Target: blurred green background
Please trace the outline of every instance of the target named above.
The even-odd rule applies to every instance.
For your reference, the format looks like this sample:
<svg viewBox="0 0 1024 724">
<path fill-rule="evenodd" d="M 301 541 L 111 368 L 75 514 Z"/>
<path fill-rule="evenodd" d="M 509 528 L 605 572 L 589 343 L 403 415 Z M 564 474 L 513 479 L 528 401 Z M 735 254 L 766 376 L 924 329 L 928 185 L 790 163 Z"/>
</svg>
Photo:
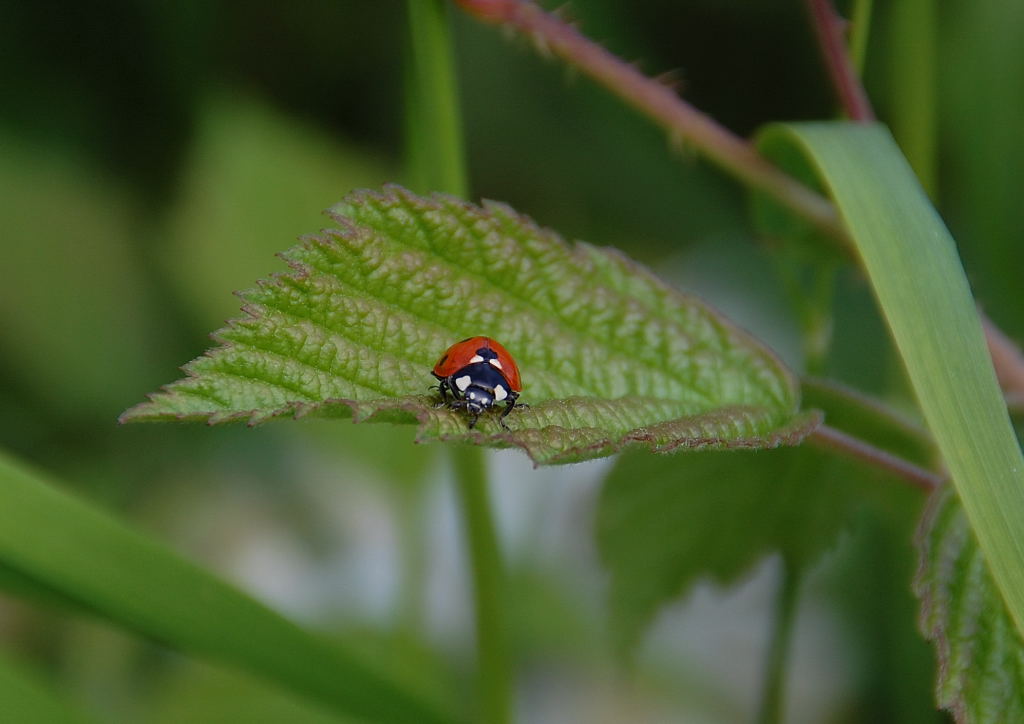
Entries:
<svg viewBox="0 0 1024 724">
<path fill-rule="evenodd" d="M 116 425 L 116 417 L 210 345 L 207 335 L 239 310 L 232 293 L 285 266 L 272 255 L 327 222 L 319 213 L 352 189 L 403 180 L 401 84 L 406 35 L 404 4 L 396 1 L 5 3 L 0 11 L 0 275 L 0 443 L 69 482 L 76 490 L 302 621 L 375 650 L 401 645 L 410 677 L 460 681 L 473 663 L 460 532 L 439 450 L 411 445 L 411 430 L 321 423 L 278 424 L 257 429 Z M 454 15 L 472 194 L 507 202 L 568 237 L 616 246 L 723 309 L 801 369 L 800 331 L 771 245 L 756 237 L 748 219 L 746 192 L 587 81 L 518 40 Z M 604 629 L 602 576 L 591 542 L 592 508 L 605 463 L 535 471 L 518 455 L 491 456 L 500 529 L 514 579 L 513 623 L 522 721 L 745 721 L 755 706 L 778 566 L 770 558 L 734 588 L 702 587 L 660 618 L 631 674 L 617 667 Z M 980 304 L 1012 337 L 1024 338 L 1019 276 L 1024 268 L 1024 213 L 1015 179 L 1024 162 L 1024 5 L 1014 0 L 937 3 L 897 0 L 876 3 L 865 81 L 879 112 L 919 167 L 937 169 L 926 181 L 958 242 Z M 832 118 L 835 107 L 799 0 L 580 0 L 570 8 L 585 32 L 650 73 L 673 72 L 686 99 L 742 135 L 771 120 Z M 911 521 L 896 529 L 866 515 L 806 586 L 787 692 L 791 721 L 930 721 L 931 654 L 915 635 L 909 590 Z M 76 703 L 113 722 L 331 721 L 326 715 L 252 678 L 191 661 L 92 621 L 36 609 L 0 595 L 0 645 Z M 835 343 L 826 364 L 829 375 L 908 407 L 903 378 L 862 279 L 846 270 L 837 285 Z"/>
</svg>

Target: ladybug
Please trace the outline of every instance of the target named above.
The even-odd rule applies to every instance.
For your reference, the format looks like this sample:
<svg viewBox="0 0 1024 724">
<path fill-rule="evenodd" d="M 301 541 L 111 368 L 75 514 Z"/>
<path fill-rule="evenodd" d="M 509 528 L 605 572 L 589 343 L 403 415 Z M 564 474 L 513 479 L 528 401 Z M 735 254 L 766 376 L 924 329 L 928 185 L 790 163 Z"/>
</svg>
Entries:
<svg viewBox="0 0 1024 724">
<path fill-rule="evenodd" d="M 504 419 L 514 407 L 522 389 L 518 367 L 508 351 L 499 342 L 484 336 L 476 336 L 455 343 L 444 353 L 434 367 L 431 373 L 440 381 L 438 386 L 443 402 L 453 409 L 466 409 L 471 415 L 469 429 L 474 427 L 480 414 L 499 402 L 506 401 L 506 406 L 499 419 L 501 426 L 507 429 Z M 448 396 L 449 391 L 454 399 L 449 403 Z"/>
</svg>

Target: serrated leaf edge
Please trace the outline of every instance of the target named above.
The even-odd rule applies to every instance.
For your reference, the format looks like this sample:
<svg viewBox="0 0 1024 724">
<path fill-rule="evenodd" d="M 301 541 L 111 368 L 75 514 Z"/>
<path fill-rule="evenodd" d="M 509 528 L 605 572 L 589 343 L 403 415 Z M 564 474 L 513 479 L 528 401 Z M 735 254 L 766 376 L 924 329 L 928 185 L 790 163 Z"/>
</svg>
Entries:
<svg viewBox="0 0 1024 724">
<path fill-rule="evenodd" d="M 198 421 L 213 425 L 243 421 L 251 427 L 273 419 L 288 417 L 296 419 L 327 413 L 342 406 L 354 422 L 379 421 L 396 412 L 418 422 L 417 442 L 440 440 L 523 448 L 535 464 L 567 462 L 598 451 L 609 455 L 631 445 L 647 444 L 656 452 L 715 447 L 771 447 L 798 442 L 822 422 L 820 413 L 798 413 L 799 387 L 796 379 L 773 351 L 701 299 L 676 289 L 616 249 L 599 249 L 580 241 L 571 242 L 504 203 L 485 200 L 480 207 L 442 193 L 420 197 L 397 185 L 387 185 L 381 190 L 359 190 L 325 212 L 339 227 L 300 237 L 303 245 L 330 244 L 329 237 L 341 240 L 371 233 L 362 224 L 339 213 L 341 209 L 376 201 L 439 205 L 438 209 L 455 206 L 474 212 L 482 209 L 500 213 L 537 236 L 563 245 L 569 255 L 587 260 L 599 251 L 640 277 L 667 301 L 684 305 L 695 303 L 708 313 L 708 321 L 723 334 L 734 335 L 740 343 L 747 342 L 766 368 L 773 368 L 788 390 L 793 412 L 787 424 L 763 437 L 729 438 L 718 436 L 669 437 L 669 442 L 655 443 L 665 437 L 657 435 L 689 420 L 723 418 L 742 413 L 743 406 L 724 407 L 631 430 L 621 435 L 598 435 L 590 444 L 567 448 L 556 454 L 542 457 L 523 435 L 515 431 L 490 433 L 479 430 L 458 434 L 428 434 L 424 428 L 431 415 L 429 396 L 386 397 L 366 400 L 338 398 L 310 401 L 290 401 L 276 408 L 190 413 L 144 412 L 162 396 L 180 394 L 182 380 L 174 381 L 147 395 L 146 400 L 126 410 L 117 421 Z M 188 380 L 204 376 L 193 369 L 202 360 L 241 346 L 227 336 L 236 325 L 262 320 L 255 303 L 248 298 L 249 290 L 234 292 L 244 303 L 241 310 L 245 317 L 230 320 L 209 337 L 217 344 L 181 368 Z M 316 270 L 285 252 L 277 253 L 289 270 L 276 272 L 257 282 L 257 287 L 310 278 Z M 599 428 L 549 426 L 531 429 L 536 434 L 545 429 L 592 433 Z M 660 299 L 637 299 L 655 312 Z M 764 412 L 767 408 L 748 408 Z"/>
<path fill-rule="evenodd" d="M 988 584 L 999 605 L 1005 605 L 1000 593 L 991 579 L 982 551 L 977 543 L 966 553 L 970 558 L 963 562 L 965 542 L 974 534 L 961 508 L 949 502 L 956 492 L 948 483 L 930 497 L 915 534 L 915 543 L 919 552 L 918 566 L 912 585 L 913 592 L 920 602 L 918 624 L 923 637 L 933 644 L 936 652 L 937 672 L 934 689 L 938 706 L 950 712 L 958 723 L 967 724 L 973 722 L 959 674 L 955 669 L 956 660 L 949 628 L 955 628 L 957 614 L 947 597 L 932 584 L 933 580 L 948 580 L 950 576 L 933 572 L 938 567 L 948 571 L 958 565 L 963 565 L 969 570 L 961 577 L 976 581 L 989 577 Z M 1018 641 L 1018 647 L 1024 646 L 1015 628 L 1011 624 L 1004 633 Z M 967 593 L 983 594 L 982 587 L 966 585 Z M 970 648 L 973 642 L 967 641 L 963 645 Z M 939 550 L 932 545 L 934 541 L 939 543 Z M 928 563 L 936 560 L 935 567 Z"/>
</svg>

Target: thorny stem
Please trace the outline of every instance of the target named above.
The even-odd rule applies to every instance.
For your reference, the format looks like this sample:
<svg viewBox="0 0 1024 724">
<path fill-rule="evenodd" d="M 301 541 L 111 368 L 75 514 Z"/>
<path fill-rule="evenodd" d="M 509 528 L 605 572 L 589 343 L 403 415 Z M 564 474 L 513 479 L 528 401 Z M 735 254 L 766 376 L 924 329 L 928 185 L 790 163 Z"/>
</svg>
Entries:
<svg viewBox="0 0 1024 724">
<path fill-rule="evenodd" d="M 805 0 L 815 33 L 832 82 L 841 104 L 849 118 L 856 121 L 870 122 L 876 119 L 865 90 L 859 80 L 850 58 L 844 38 L 845 21 L 836 13 L 829 0 Z"/>
<path fill-rule="evenodd" d="M 671 138 L 688 142 L 727 172 L 773 198 L 807 220 L 850 252 L 851 246 L 845 229 L 834 206 L 826 199 L 770 163 L 747 141 L 735 135 L 677 96 L 671 89 L 640 72 L 588 38 L 557 16 L 547 13 L 531 0 L 455 0 L 465 11 L 482 21 L 515 29 L 530 37 L 541 52 L 553 53 L 579 69 L 665 128 Z M 1024 358 L 1012 343 L 983 314 L 981 319 L 997 374 L 1001 382 L 1014 379 L 1016 387 L 1003 389 L 1017 395 L 1024 395 Z M 834 54 L 840 72 L 855 88 L 850 97 L 864 96 L 864 105 L 844 105 L 851 118 L 863 120 L 873 116 L 870 105 L 845 52 Z M 1007 344 L 1015 354 L 1001 353 Z M 834 15 L 829 25 L 836 24 Z"/>
<path fill-rule="evenodd" d="M 541 52 L 551 52 L 575 66 L 662 126 L 673 139 L 690 143 L 723 169 L 796 211 L 832 238 L 845 241 L 846 235 L 835 209 L 827 200 L 779 169 L 758 153 L 751 143 L 733 133 L 677 96 L 670 88 L 646 76 L 582 34 L 560 18 L 525 0 L 457 0 L 463 8 L 481 20 L 513 27 L 531 37 Z"/>
<path fill-rule="evenodd" d="M 889 452 L 827 425 L 821 425 L 808 436 L 807 441 L 820 447 L 841 453 L 887 471 L 899 477 L 926 492 L 930 492 L 943 482 L 943 477 L 931 471 L 918 466 Z"/>
</svg>

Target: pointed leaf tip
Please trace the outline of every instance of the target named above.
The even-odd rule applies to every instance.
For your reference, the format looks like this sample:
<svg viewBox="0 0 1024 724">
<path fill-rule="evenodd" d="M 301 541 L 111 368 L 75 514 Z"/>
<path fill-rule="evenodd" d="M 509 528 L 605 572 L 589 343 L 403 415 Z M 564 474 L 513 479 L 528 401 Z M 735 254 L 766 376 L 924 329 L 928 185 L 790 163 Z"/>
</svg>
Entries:
<svg viewBox="0 0 1024 724">
<path fill-rule="evenodd" d="M 772 352 L 696 298 L 676 291 L 618 252 L 578 243 L 572 245 L 502 203 L 486 202 L 480 207 L 442 194 L 422 198 L 394 185 L 381 190 L 355 192 L 328 211 L 337 224 L 281 254 L 290 271 L 261 280 L 255 288 L 240 293 L 244 315 L 214 334 L 219 346 L 183 367 L 186 375 L 123 414 L 121 422 L 165 420 L 260 423 L 270 419 L 312 416 L 419 424 L 419 440 L 450 440 L 523 448 L 538 463 L 572 462 L 609 454 L 631 444 L 663 451 L 704 446 L 771 446 L 799 441 L 816 423 L 816 417 L 798 414 L 798 389 L 793 377 Z M 436 407 L 437 399 L 425 394 L 437 356 L 455 340 L 480 333 L 496 338 L 512 351 L 523 373 L 523 400 L 533 406 L 512 411 L 504 431 L 494 415 L 485 415 L 471 432 L 463 414 Z"/>
</svg>

